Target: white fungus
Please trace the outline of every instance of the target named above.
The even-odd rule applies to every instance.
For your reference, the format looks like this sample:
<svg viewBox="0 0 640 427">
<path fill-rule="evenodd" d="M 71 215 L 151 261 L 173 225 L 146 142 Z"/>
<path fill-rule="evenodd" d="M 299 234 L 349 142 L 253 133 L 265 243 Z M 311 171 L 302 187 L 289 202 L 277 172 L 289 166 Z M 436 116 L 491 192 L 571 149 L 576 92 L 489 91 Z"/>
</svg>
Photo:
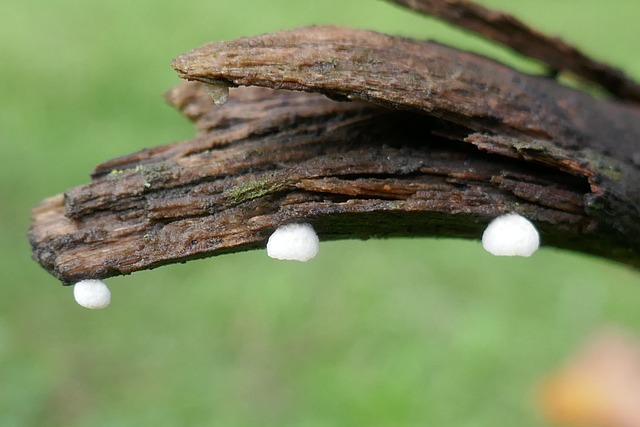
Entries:
<svg viewBox="0 0 640 427">
<path fill-rule="evenodd" d="M 294 223 L 285 225 L 279 227 L 270 237 L 267 244 L 267 253 L 269 257 L 282 260 L 287 260 L 308 261 L 317 255 L 319 248 L 319 239 L 312 226 L 307 223 Z"/>
<path fill-rule="evenodd" d="M 214 84 L 205 84 L 205 89 L 215 105 L 222 105 L 226 103 L 228 99 L 229 93 L 229 88 L 226 84 L 222 83 L 216 83 Z"/>
<path fill-rule="evenodd" d="M 516 213 L 506 214 L 494 219 L 487 227 L 484 232 L 482 238 L 482 244 L 485 250 L 496 256 L 522 256 L 527 257 L 533 254 L 539 248 L 539 234 L 535 227 L 530 221 Z"/>
<path fill-rule="evenodd" d="M 83 280 L 76 283 L 73 288 L 74 297 L 77 303 L 85 308 L 94 309 L 101 309 L 106 307 L 110 304 L 111 296 L 110 291 L 105 283 L 99 280 Z"/>
</svg>

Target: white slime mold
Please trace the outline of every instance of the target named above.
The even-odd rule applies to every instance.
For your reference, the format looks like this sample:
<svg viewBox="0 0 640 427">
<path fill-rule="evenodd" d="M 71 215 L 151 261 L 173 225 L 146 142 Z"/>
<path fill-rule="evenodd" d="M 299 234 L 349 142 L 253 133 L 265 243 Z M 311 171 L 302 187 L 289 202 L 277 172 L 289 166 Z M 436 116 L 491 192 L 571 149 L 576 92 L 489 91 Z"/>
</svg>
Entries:
<svg viewBox="0 0 640 427">
<path fill-rule="evenodd" d="M 106 307 L 110 304 L 111 296 L 110 291 L 105 283 L 99 280 L 83 280 L 76 283 L 73 287 L 74 298 L 78 304 L 86 308 L 93 309 L 101 309 Z"/>
<path fill-rule="evenodd" d="M 287 260 L 308 261 L 317 255 L 319 248 L 319 240 L 312 226 L 307 223 L 294 223 L 285 225 L 279 227 L 270 237 L 267 244 L 267 253 L 269 257 L 282 260 Z"/>
<path fill-rule="evenodd" d="M 533 254 L 539 248 L 539 234 L 535 227 L 530 221 L 516 213 L 510 213 L 496 218 L 488 225 L 483 234 L 482 239 L 482 244 L 485 250 L 494 255 L 501 256 L 520 256 L 527 257 Z"/>
</svg>

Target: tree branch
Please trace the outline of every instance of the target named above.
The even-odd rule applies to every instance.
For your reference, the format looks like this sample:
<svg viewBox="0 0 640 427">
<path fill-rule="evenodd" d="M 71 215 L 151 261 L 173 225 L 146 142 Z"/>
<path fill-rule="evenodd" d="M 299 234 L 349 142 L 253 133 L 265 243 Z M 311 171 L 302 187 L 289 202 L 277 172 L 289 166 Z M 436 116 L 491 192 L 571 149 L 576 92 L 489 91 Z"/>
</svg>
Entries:
<svg viewBox="0 0 640 427">
<path fill-rule="evenodd" d="M 621 71 L 606 64 L 592 59 L 578 49 L 557 38 L 547 36 L 531 28 L 513 16 L 486 8 L 480 5 L 464 0 L 387 0 L 418 12 L 440 18 L 457 26 L 479 34 L 491 40 L 496 41 L 509 47 L 525 56 L 542 61 L 555 71 L 568 70 L 587 80 L 598 84 L 620 99 L 636 102 L 640 102 L 640 86 Z"/>
<path fill-rule="evenodd" d="M 267 86 L 272 88 L 316 91 L 347 102 L 335 102 L 320 95 L 252 88 L 234 89 L 229 104 L 216 108 L 200 83 L 183 84 L 169 93 L 167 98 L 197 125 L 199 135 L 187 142 L 158 147 L 113 160 L 97 167 L 91 183 L 46 200 L 34 209 L 30 238 L 36 260 L 66 284 L 86 278 L 103 278 L 190 259 L 263 247 L 270 233 L 280 224 L 296 221 L 312 222 L 322 240 L 398 236 L 438 236 L 479 238 L 485 225 L 498 214 L 515 211 L 529 217 L 540 229 L 543 244 L 594 254 L 640 268 L 640 183 L 635 144 L 640 136 L 640 113 L 637 109 L 610 101 L 600 101 L 546 79 L 527 76 L 488 59 L 446 47 L 368 32 L 334 27 L 312 27 L 299 30 L 206 45 L 176 59 L 174 66 L 183 77 L 205 83 Z"/>
</svg>

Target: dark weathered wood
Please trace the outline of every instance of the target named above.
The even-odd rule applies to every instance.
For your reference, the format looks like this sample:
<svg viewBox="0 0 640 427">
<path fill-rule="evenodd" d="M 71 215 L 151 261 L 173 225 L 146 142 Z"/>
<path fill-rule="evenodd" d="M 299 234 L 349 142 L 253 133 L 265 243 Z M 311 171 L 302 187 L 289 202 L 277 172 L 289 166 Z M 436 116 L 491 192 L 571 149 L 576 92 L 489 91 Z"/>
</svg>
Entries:
<svg viewBox="0 0 640 427">
<path fill-rule="evenodd" d="M 296 90 L 317 91 L 334 98 L 369 101 L 386 107 L 419 112 L 461 129 L 457 138 L 494 154 L 529 160 L 588 178 L 594 195 L 603 194 L 602 184 L 610 190 L 606 197 L 595 197 L 587 204 L 590 210 L 601 210 L 603 206 L 622 204 L 628 212 L 622 218 L 636 217 L 640 207 L 640 189 L 638 185 L 640 154 L 637 143 L 640 139 L 639 110 L 635 107 L 605 100 L 596 100 L 582 92 L 565 87 L 549 79 L 528 76 L 486 58 L 428 42 L 422 42 L 365 31 L 334 27 L 310 27 L 301 29 L 226 42 L 211 43 L 179 57 L 173 63 L 183 78 L 205 82 L 226 82 L 231 85 L 254 85 Z M 635 234 L 638 230 L 636 222 L 617 218 L 615 227 Z"/>
<path fill-rule="evenodd" d="M 619 98 L 640 103 L 640 85 L 627 76 L 622 71 L 602 62 L 594 60 L 578 49 L 555 37 L 549 37 L 533 29 L 511 15 L 464 0 L 387 0 L 416 11 L 443 19 L 457 26 L 477 33 L 489 39 L 503 44 L 528 57 L 542 61 L 555 71 L 565 70 L 570 71 L 583 78 L 598 84 Z"/>
<path fill-rule="evenodd" d="M 463 127 L 471 133 L 492 132 L 519 138 L 522 144 L 533 143 L 539 150 L 589 150 L 614 157 L 622 163 L 632 164 L 640 135 L 637 108 L 610 101 L 597 101 L 587 94 L 561 85 L 547 78 L 529 76 L 483 57 L 430 42 L 422 42 L 368 31 L 337 27 L 307 27 L 296 30 L 209 44 L 178 57 L 172 64 L 184 79 L 205 82 L 225 82 L 232 86 L 264 86 L 269 88 L 320 92 L 335 99 L 368 101 L 390 108 L 417 111 Z"/>
<path fill-rule="evenodd" d="M 597 255 L 640 268 L 640 181 L 636 143 L 640 135 L 640 112 L 632 107 L 593 98 L 547 79 L 527 76 L 485 58 L 437 45 L 363 31 L 331 27 L 316 27 L 209 45 L 177 58 L 174 65 L 183 77 L 197 81 L 315 91 L 352 102 L 337 102 L 318 94 L 251 88 L 233 88 L 228 104 L 216 108 L 199 83 L 183 84 L 169 93 L 167 98 L 195 123 L 199 134 L 190 141 L 158 147 L 106 162 L 95 169 L 92 182 L 46 200 L 34 209 L 30 235 L 34 256 L 46 269 L 67 284 L 85 278 L 103 278 L 196 258 L 263 247 L 270 233 L 280 224 L 295 221 L 311 221 L 323 240 L 396 236 L 438 236 L 479 238 L 485 225 L 498 214 L 515 211 L 529 217 L 540 229 L 543 244 Z"/>
</svg>

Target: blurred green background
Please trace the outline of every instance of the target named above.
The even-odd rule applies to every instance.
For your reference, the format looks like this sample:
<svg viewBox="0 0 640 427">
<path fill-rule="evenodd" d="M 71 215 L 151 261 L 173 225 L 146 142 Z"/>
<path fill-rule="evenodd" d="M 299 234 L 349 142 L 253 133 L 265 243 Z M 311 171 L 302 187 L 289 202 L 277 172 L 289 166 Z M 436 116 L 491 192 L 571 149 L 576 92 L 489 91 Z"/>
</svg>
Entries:
<svg viewBox="0 0 640 427">
<path fill-rule="evenodd" d="M 640 275 L 623 267 L 588 257 L 543 248 L 530 259 L 507 259 L 488 256 L 477 241 L 411 239 L 322 243 L 320 256 L 306 264 L 275 262 L 260 251 L 224 256 L 111 279 L 112 305 L 104 311 L 88 311 L 74 304 L 71 288 L 63 287 L 31 260 L 26 236 L 30 208 L 44 198 L 88 181 L 88 173 L 99 162 L 147 147 L 188 138 L 194 133 L 190 124 L 164 103 L 161 93 L 179 81 L 169 65 L 172 57 L 206 42 L 319 23 L 344 24 L 439 41 L 483 52 L 534 73 L 541 69 L 463 33 L 378 0 L 165 1 L 161 0 L 82 2 L 67 0 L 4 0 L 0 6 L 0 259 L 0 426 L 494 426 L 498 425 L 543 426 L 533 398 L 536 384 L 557 367 L 593 331 L 604 324 L 617 324 L 640 333 Z M 551 0 L 524 1 L 496 0 L 482 3 L 508 10 L 535 26 L 568 39 L 596 57 L 611 62 L 640 79 L 639 1 Z"/>
</svg>

